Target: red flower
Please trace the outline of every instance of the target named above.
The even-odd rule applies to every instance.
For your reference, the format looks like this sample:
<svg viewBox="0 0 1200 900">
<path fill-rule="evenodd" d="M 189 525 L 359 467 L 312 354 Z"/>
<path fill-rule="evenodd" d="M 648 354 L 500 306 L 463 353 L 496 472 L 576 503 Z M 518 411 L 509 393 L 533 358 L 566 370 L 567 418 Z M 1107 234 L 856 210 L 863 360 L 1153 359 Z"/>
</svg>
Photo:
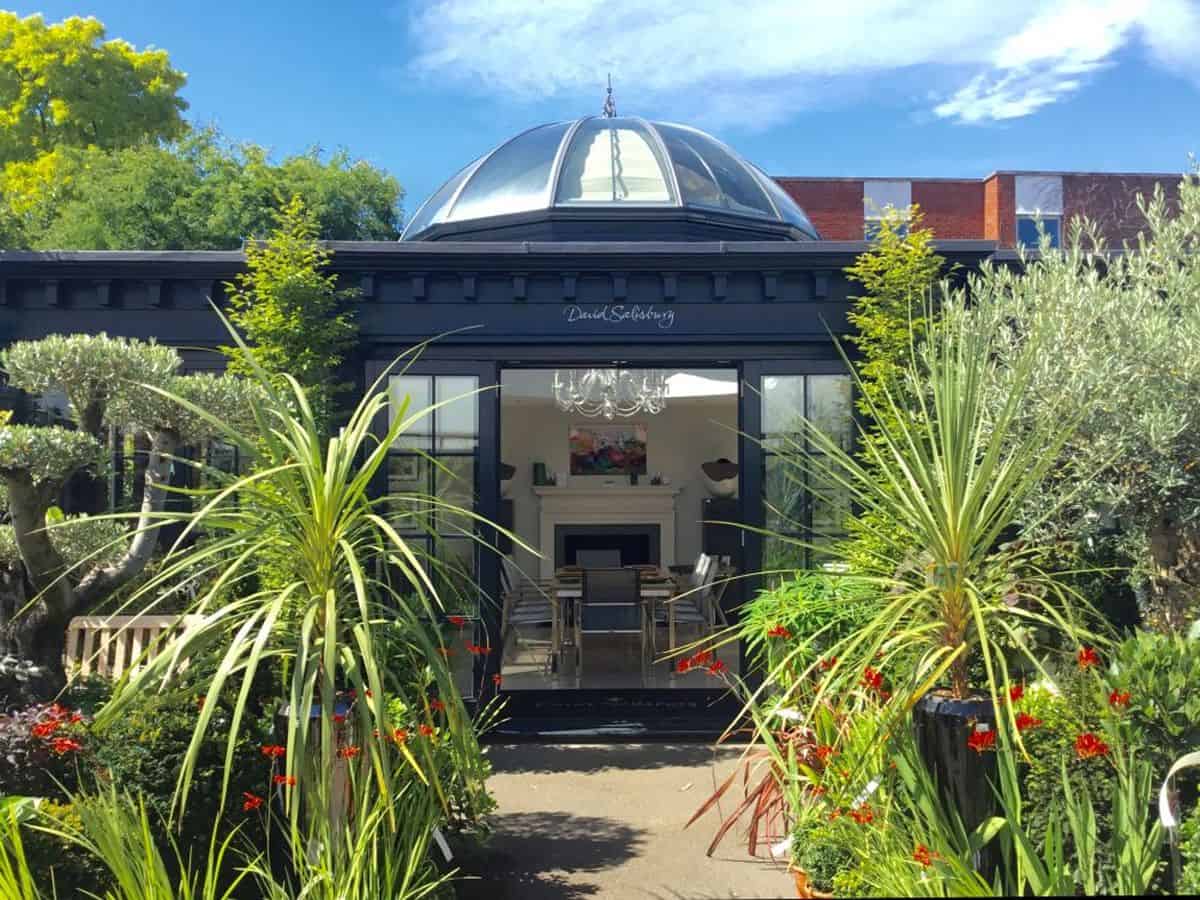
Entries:
<svg viewBox="0 0 1200 900">
<path fill-rule="evenodd" d="M 338 749 L 338 757 L 345 759 L 352 759 L 358 756 L 361 752 L 361 748 L 356 745 L 348 745 Z"/>
<path fill-rule="evenodd" d="M 1016 703 L 1023 699 L 1024 693 L 1024 684 L 1018 684 L 1012 686 L 1009 693 L 1011 702 L 1015 704 Z"/>
<path fill-rule="evenodd" d="M 502 674 L 496 673 L 492 675 L 492 682 L 495 687 L 500 687 L 502 683 Z"/>
<path fill-rule="evenodd" d="M 696 653 L 692 658 L 693 665 L 699 667 L 708 665 L 715 657 L 714 651 L 710 650 L 704 650 Z"/>
<path fill-rule="evenodd" d="M 449 622 L 460 630 L 465 627 L 467 621 L 465 617 L 460 615 L 452 615 L 447 618 Z"/>
<path fill-rule="evenodd" d="M 296 786 L 296 778 L 292 776 L 280 774 L 276 774 L 273 778 L 273 784 L 290 787 Z"/>
<path fill-rule="evenodd" d="M 791 631 L 781 624 L 777 624 L 768 629 L 766 633 L 768 637 L 776 638 L 791 639 Z"/>
<path fill-rule="evenodd" d="M 996 732 L 989 729 L 985 730 L 976 730 L 972 732 L 967 741 L 967 747 L 981 754 L 986 750 L 994 749 L 996 742 Z"/>
<path fill-rule="evenodd" d="M 432 699 L 429 704 L 431 709 L 434 711 L 445 711 L 445 703 L 439 699 Z"/>
<path fill-rule="evenodd" d="M 368 699 L 372 699 L 373 698 L 373 694 L 371 690 L 366 688 L 365 695 Z"/>
<path fill-rule="evenodd" d="M 427 724 L 423 723 L 419 726 L 419 731 L 422 736 L 428 737 L 433 735 L 434 731 L 433 727 Z"/>
<path fill-rule="evenodd" d="M 1119 692 L 1115 690 L 1110 693 L 1108 700 L 1110 706 L 1114 708 L 1126 708 L 1130 701 L 1132 695 L 1128 692 Z"/>
<path fill-rule="evenodd" d="M 686 673 L 692 668 L 692 663 L 690 659 L 686 658 L 680 658 L 676 666 L 676 671 L 681 674 Z"/>
<path fill-rule="evenodd" d="M 842 813 L 841 809 L 834 809 L 829 815 L 829 821 L 834 821 L 841 817 Z"/>
<path fill-rule="evenodd" d="M 718 676 L 727 670 L 727 665 L 724 661 L 718 660 L 714 660 L 708 667 L 709 675 Z"/>
<path fill-rule="evenodd" d="M 934 855 L 924 844 L 918 844 L 913 854 L 913 859 L 924 868 L 930 868 Z"/>
<path fill-rule="evenodd" d="M 882 673 L 867 665 L 865 669 L 860 683 L 865 687 L 878 691 L 882 691 L 883 679 Z"/>
<path fill-rule="evenodd" d="M 65 755 L 66 753 L 78 751 L 82 749 L 82 745 L 77 741 L 70 738 L 65 738 L 61 737 L 54 739 L 51 743 L 51 748 L 53 752 L 59 755 Z"/>
<path fill-rule="evenodd" d="M 1084 760 L 1095 757 L 1107 755 L 1109 748 L 1107 744 L 1092 732 L 1085 732 L 1077 737 L 1075 744 L 1075 750 L 1079 759 Z"/>
<path fill-rule="evenodd" d="M 261 747 L 261 752 L 263 756 L 275 759 L 283 757 L 286 753 L 286 747 L 279 745 L 265 745 Z"/>
<path fill-rule="evenodd" d="M 1035 717 L 1025 712 L 1020 712 L 1015 719 L 1015 724 L 1018 731 L 1023 731 L 1030 728 L 1034 728 L 1043 724 L 1043 720 Z"/>
<path fill-rule="evenodd" d="M 31 733 L 33 737 L 41 739 L 47 738 L 52 734 L 60 727 L 62 721 L 55 719 L 40 722 L 32 726 Z"/>
<path fill-rule="evenodd" d="M 861 825 L 870 824 L 874 818 L 873 812 L 869 804 L 864 804 L 856 809 L 852 809 L 849 814 L 856 823 Z"/>
<path fill-rule="evenodd" d="M 476 645 L 475 652 L 479 655 L 485 656 L 490 654 L 492 648 L 489 646 L 482 646 Z"/>
<path fill-rule="evenodd" d="M 82 714 L 76 712 L 71 715 L 67 721 L 71 724 L 75 724 L 80 722 L 83 718 Z"/>
<path fill-rule="evenodd" d="M 53 703 L 49 708 L 48 713 L 51 717 L 59 719 L 67 717 L 71 711 L 68 708 L 64 707 L 57 703 Z"/>
<path fill-rule="evenodd" d="M 243 810 L 246 812 L 256 810 L 264 803 L 263 798 L 247 791 L 243 793 L 244 802 L 243 803 Z"/>
<path fill-rule="evenodd" d="M 821 785 L 811 785 L 808 789 L 811 794 L 815 796 L 824 796 L 827 792 L 827 788 Z"/>
<path fill-rule="evenodd" d="M 1098 666 L 1100 661 L 1098 655 L 1094 649 L 1089 647 L 1083 647 L 1078 651 L 1077 658 L 1078 664 L 1081 669 L 1086 669 L 1093 666 Z"/>
<path fill-rule="evenodd" d="M 407 743 L 409 736 L 407 729 L 399 728 L 393 732 L 393 739 L 399 746 Z"/>
<path fill-rule="evenodd" d="M 200 710 L 204 707 L 206 700 L 206 696 L 201 695 L 197 698 L 196 705 L 197 709 Z"/>
<path fill-rule="evenodd" d="M 835 747 L 828 745 L 820 745 L 815 749 L 815 754 L 822 763 L 826 763 L 831 756 L 835 753 Z"/>
<path fill-rule="evenodd" d="M 819 664 L 820 668 L 824 671 L 830 670 L 837 662 L 837 657 L 836 656 L 826 659 L 822 659 Z"/>
</svg>

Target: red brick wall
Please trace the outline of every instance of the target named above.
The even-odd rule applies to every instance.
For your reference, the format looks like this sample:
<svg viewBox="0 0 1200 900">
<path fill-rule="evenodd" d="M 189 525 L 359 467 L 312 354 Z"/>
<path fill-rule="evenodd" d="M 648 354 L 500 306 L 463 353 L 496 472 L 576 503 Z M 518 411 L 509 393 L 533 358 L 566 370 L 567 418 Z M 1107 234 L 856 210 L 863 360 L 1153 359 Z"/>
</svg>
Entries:
<svg viewBox="0 0 1200 900">
<path fill-rule="evenodd" d="M 1015 200 L 1015 180 L 1013 175 L 997 174 L 986 179 L 984 183 L 984 209 L 983 218 L 985 239 L 997 241 L 1001 248 L 1014 248 L 1016 243 Z"/>
<path fill-rule="evenodd" d="M 937 239 L 984 239 L 984 183 L 978 180 L 944 181 L 926 181 L 912 180 L 912 202 L 919 206 L 924 215 L 924 226 L 931 229 Z"/>
<path fill-rule="evenodd" d="M 1152 196 L 1156 185 L 1161 183 L 1171 208 L 1177 205 L 1179 177 L 1175 176 L 1082 174 L 1063 176 L 1064 240 L 1071 218 L 1083 215 L 1099 224 L 1101 232 L 1110 246 L 1118 247 L 1125 241 L 1134 242 L 1139 231 L 1145 230 L 1145 220 L 1137 206 L 1137 198 L 1140 193 L 1148 199 Z"/>
<path fill-rule="evenodd" d="M 824 240 L 863 240 L 863 180 L 819 180 L 779 178 L 778 182 L 806 212 Z"/>
</svg>

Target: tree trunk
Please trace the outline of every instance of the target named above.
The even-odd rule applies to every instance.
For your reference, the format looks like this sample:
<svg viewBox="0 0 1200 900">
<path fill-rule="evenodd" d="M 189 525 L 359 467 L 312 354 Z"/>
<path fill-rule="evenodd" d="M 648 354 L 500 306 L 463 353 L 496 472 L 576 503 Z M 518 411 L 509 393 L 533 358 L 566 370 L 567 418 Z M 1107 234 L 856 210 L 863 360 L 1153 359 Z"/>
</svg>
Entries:
<svg viewBox="0 0 1200 900">
<path fill-rule="evenodd" d="M 1153 566 L 1150 580 L 1147 607 L 1143 611 L 1144 620 L 1152 627 L 1164 633 L 1183 631 L 1200 615 L 1200 531 L 1181 522 L 1177 517 L 1163 516 L 1151 531 L 1149 543 Z"/>
<path fill-rule="evenodd" d="M 0 630 L 4 635 L 2 640 L 16 651 L 13 655 L 36 664 L 46 672 L 48 687 L 55 692 L 66 682 L 63 661 L 67 625 L 73 617 L 88 612 L 123 585 L 142 572 L 154 552 L 160 523 L 153 517 L 162 510 L 170 467 L 170 458 L 179 443 L 174 434 L 159 432 L 154 437 L 146 466 L 141 509 L 129 548 L 116 563 L 87 572 L 76 586 L 64 573 L 68 567 L 55 549 L 45 528 L 45 513 L 57 495 L 60 484 L 34 484 L 26 471 L 8 471 L 4 476 L 9 489 L 9 503 L 16 539 L 32 590 L 17 603 L 17 594 L 11 582 L 0 585 L 5 597 L 0 602 Z"/>
</svg>

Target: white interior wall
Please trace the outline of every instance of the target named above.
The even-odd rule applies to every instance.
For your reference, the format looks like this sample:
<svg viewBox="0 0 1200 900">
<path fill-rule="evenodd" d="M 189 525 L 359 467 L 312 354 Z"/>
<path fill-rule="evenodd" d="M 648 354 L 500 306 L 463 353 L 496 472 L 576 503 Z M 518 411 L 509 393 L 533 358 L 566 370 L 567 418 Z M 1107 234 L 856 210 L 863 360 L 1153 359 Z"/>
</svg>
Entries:
<svg viewBox="0 0 1200 900">
<path fill-rule="evenodd" d="M 691 561 L 701 550 L 702 501 L 707 495 L 699 465 L 721 457 L 737 461 L 737 397 L 729 396 L 670 401 L 661 414 L 635 417 L 631 420 L 647 424 L 647 475 L 638 482 L 645 485 L 656 472 L 667 476 L 680 491 L 676 498 L 676 561 Z M 517 468 L 508 497 L 514 501 L 514 531 L 533 548 L 539 545 L 537 496 L 532 491 L 532 466 L 535 461 L 545 462 L 547 472 L 569 474 L 568 431 L 571 424 L 604 422 L 561 412 L 550 402 L 527 401 L 501 402 L 502 461 Z M 537 557 L 517 547 L 515 554 L 517 563 L 525 573 L 538 572 Z M 577 487 L 603 483 L 606 478 L 594 476 L 574 476 L 567 483 Z M 620 524 L 619 508 L 614 510 L 614 524 Z"/>
</svg>

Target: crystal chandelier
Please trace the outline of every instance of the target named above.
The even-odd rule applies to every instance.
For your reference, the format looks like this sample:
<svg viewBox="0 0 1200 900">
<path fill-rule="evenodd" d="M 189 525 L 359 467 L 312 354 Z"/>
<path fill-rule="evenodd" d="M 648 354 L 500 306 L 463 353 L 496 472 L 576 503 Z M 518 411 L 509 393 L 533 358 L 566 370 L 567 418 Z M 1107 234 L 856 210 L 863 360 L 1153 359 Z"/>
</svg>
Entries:
<svg viewBox="0 0 1200 900">
<path fill-rule="evenodd" d="M 556 370 L 554 377 L 554 393 L 557 406 L 561 411 L 577 413 L 589 417 L 602 417 L 611 421 L 617 416 L 628 417 L 641 413 L 656 414 L 662 412 L 666 405 L 667 381 L 665 370 L 593 369 Z"/>
</svg>

